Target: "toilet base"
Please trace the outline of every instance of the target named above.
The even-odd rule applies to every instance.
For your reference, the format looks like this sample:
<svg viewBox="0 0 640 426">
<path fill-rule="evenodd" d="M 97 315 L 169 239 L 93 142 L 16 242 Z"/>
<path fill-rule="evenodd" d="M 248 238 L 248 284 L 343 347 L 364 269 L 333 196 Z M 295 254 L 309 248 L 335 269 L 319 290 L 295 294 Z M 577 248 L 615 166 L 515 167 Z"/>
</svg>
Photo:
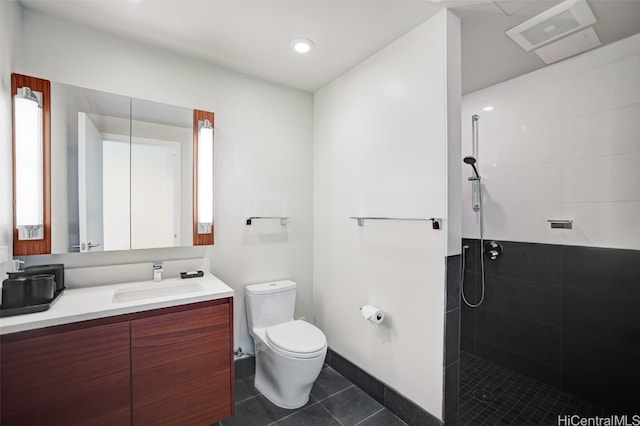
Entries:
<svg viewBox="0 0 640 426">
<path fill-rule="evenodd" d="M 261 387 L 258 383 L 254 382 L 254 385 L 259 392 L 263 396 L 273 404 L 281 408 L 294 410 L 306 405 L 309 399 L 310 395 L 310 389 L 307 393 L 307 397 L 305 401 L 301 403 L 297 403 L 292 406 L 282 404 L 270 398 L 271 393 L 268 389 L 266 390 L 261 389 Z"/>
<path fill-rule="evenodd" d="M 294 409 L 302 407 L 308 402 L 310 393 L 314 383 L 322 369 L 326 354 L 326 350 L 318 357 L 306 359 L 301 359 L 286 357 L 275 352 L 270 348 L 262 344 L 262 348 L 255 353 L 256 367 L 254 384 L 257 390 L 271 402 L 279 407 L 287 409 Z"/>
</svg>

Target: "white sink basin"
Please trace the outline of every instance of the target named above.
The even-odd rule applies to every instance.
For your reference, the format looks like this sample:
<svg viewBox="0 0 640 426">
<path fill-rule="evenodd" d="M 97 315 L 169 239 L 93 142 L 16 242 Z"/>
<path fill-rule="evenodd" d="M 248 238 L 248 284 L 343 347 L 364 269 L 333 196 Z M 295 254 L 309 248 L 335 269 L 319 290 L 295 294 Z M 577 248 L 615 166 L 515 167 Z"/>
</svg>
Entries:
<svg viewBox="0 0 640 426">
<path fill-rule="evenodd" d="M 138 285 L 133 288 L 122 288 L 115 290 L 114 289 L 112 303 L 120 303 L 148 299 L 186 294 L 202 291 L 206 289 L 200 283 L 191 281 L 185 282 L 153 283 L 148 284 Z"/>
</svg>

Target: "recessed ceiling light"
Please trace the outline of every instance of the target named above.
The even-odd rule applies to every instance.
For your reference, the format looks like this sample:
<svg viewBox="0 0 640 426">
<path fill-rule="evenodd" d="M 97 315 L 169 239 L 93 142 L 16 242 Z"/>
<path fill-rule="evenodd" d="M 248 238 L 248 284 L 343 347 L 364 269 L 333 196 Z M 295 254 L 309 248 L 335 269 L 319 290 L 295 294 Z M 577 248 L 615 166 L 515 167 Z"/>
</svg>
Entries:
<svg viewBox="0 0 640 426">
<path fill-rule="evenodd" d="M 490 111 L 494 109 L 494 107 L 492 106 L 487 106 L 483 108 L 483 111 Z"/>
<path fill-rule="evenodd" d="M 296 39 L 291 42 L 291 47 L 298 53 L 303 54 L 307 53 L 313 49 L 314 45 L 313 41 L 308 39 Z"/>
</svg>

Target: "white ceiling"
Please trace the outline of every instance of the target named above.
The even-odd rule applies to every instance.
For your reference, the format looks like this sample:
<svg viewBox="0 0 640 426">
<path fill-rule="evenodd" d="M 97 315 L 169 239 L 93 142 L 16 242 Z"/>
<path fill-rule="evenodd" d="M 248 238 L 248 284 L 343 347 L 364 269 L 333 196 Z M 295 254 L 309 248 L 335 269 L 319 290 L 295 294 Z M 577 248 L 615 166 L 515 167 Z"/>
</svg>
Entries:
<svg viewBox="0 0 640 426">
<path fill-rule="evenodd" d="M 525 53 L 503 32 L 556 4 L 560 0 L 446 0 L 436 3 L 425 0 L 115 0 L 19 0 L 24 7 L 130 39 L 192 56 L 293 88 L 313 92 L 417 26 L 446 6 L 462 20 L 462 43 L 463 93 L 467 93 L 542 67 L 544 63 L 532 52 Z M 587 0 L 599 22 L 593 26 L 604 45 L 640 32 L 640 0 Z M 317 47 L 307 56 L 296 55 L 289 46 L 294 38 L 310 38 Z"/>
</svg>

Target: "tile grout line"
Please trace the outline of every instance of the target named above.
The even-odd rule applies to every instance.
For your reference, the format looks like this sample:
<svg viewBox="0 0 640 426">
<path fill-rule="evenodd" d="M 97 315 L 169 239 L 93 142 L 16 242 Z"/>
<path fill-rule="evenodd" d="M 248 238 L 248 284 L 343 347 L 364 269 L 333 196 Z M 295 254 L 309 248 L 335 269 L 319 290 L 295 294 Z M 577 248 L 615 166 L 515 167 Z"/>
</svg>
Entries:
<svg viewBox="0 0 640 426">
<path fill-rule="evenodd" d="M 350 385 L 322 399 L 315 399 L 319 402 L 321 402 L 331 398 L 353 387 L 355 387 L 355 384 L 351 383 Z"/>
<path fill-rule="evenodd" d="M 304 411 L 317 404 L 319 404 L 319 401 L 315 400 L 317 401 L 305 407 L 304 406 L 297 409 L 293 412 L 266 425 L 267 426 L 271 426 L 276 424 L 299 413 Z"/>
<path fill-rule="evenodd" d="M 378 410 L 367 417 L 356 423 L 354 426 L 360 425 L 362 423 L 378 414 L 383 411 L 384 411 L 385 407 L 384 406 Z"/>
<path fill-rule="evenodd" d="M 239 401 L 235 401 L 235 404 L 242 404 L 246 402 L 259 396 L 260 396 L 259 392 L 258 394 L 253 395 L 244 399 Z"/>
<path fill-rule="evenodd" d="M 321 407 L 341 426 L 344 426 L 342 422 L 336 417 L 320 402 L 318 402 Z"/>
</svg>

